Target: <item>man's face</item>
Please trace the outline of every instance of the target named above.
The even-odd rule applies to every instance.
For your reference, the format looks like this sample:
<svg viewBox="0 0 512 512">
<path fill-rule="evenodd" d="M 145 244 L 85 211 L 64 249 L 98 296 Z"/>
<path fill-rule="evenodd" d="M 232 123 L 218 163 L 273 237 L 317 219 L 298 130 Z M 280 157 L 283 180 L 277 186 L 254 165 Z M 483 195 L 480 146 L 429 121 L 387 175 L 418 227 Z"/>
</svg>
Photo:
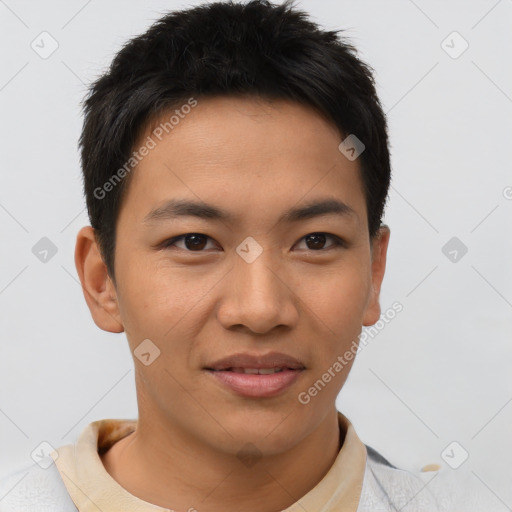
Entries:
<svg viewBox="0 0 512 512">
<path fill-rule="evenodd" d="M 335 127 L 309 108 L 290 102 L 263 103 L 250 98 L 198 99 L 198 105 L 167 135 L 151 151 L 136 167 L 118 218 L 115 257 L 116 292 L 120 318 L 133 353 L 145 339 L 145 361 L 152 361 L 157 347 L 161 354 L 148 365 L 135 358 L 140 425 L 158 425 L 229 453 L 236 453 L 245 443 L 252 442 L 264 453 L 278 453 L 299 443 L 334 411 L 335 399 L 348 375 L 353 360 L 344 366 L 306 405 L 298 400 L 357 340 L 362 325 L 373 325 L 379 318 L 378 293 L 381 278 L 373 272 L 365 203 L 358 161 L 350 161 L 337 149 L 342 139 Z M 171 201 L 195 203 L 208 209 L 184 207 L 179 211 L 165 210 Z M 327 201 L 330 213 L 316 214 L 303 208 Z M 347 205 L 346 212 L 332 208 L 334 201 Z M 221 219 L 210 208 L 226 213 Z"/>
</svg>

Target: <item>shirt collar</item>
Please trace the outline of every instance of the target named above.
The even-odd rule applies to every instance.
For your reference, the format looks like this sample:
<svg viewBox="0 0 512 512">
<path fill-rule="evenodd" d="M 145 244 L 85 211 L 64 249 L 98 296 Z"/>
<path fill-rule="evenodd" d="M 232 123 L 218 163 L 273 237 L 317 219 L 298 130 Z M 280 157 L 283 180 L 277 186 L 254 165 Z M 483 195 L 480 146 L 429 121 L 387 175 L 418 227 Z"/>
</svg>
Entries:
<svg viewBox="0 0 512 512">
<path fill-rule="evenodd" d="M 66 445 L 54 451 L 52 456 L 70 496 L 80 512 L 107 512 L 123 510 L 123 512 L 150 512 L 165 511 L 167 510 L 144 501 L 131 494 L 117 483 L 104 468 L 99 453 L 105 452 L 116 442 L 135 431 L 137 424 L 136 420 L 104 419 L 89 424 L 82 432 L 74 445 Z M 338 419 L 340 430 L 344 435 L 343 444 L 332 466 L 320 482 L 304 496 L 282 512 L 303 512 L 307 510 L 318 512 L 356 512 L 360 500 L 365 472 L 367 454 L 365 445 L 361 442 L 349 420 L 338 411 Z"/>
</svg>

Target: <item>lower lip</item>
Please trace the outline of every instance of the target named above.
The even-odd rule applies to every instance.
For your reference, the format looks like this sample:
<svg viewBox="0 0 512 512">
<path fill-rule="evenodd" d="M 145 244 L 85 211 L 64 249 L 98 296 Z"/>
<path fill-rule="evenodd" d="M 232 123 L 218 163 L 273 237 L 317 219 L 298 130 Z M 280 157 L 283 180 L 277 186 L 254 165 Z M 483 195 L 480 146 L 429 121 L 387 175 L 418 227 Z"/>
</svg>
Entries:
<svg viewBox="0 0 512 512">
<path fill-rule="evenodd" d="M 302 370 L 293 370 L 290 369 L 272 374 L 252 374 L 238 373 L 230 371 L 218 371 L 208 370 L 212 375 L 223 384 L 238 394 L 248 397 L 271 397 L 280 393 L 293 384 L 298 377 Z"/>
</svg>

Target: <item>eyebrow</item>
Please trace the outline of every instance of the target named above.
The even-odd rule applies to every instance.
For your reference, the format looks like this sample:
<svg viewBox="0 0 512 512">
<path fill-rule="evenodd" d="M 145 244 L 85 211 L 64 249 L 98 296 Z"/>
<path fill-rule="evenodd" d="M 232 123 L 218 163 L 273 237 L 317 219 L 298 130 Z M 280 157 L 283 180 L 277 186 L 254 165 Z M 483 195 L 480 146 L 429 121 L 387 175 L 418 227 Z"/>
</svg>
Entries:
<svg viewBox="0 0 512 512">
<path fill-rule="evenodd" d="M 221 208 L 202 202 L 187 200 L 174 199 L 168 201 L 162 206 L 154 209 L 145 216 L 143 222 L 147 224 L 152 223 L 156 223 L 180 217 L 185 217 L 189 216 L 204 219 L 229 222 L 235 220 L 235 216 L 229 212 Z M 298 207 L 294 207 L 283 213 L 279 219 L 278 223 L 291 223 L 327 215 L 337 215 L 342 217 L 358 219 L 357 212 L 351 207 L 342 201 L 335 199 L 320 199 Z"/>
</svg>

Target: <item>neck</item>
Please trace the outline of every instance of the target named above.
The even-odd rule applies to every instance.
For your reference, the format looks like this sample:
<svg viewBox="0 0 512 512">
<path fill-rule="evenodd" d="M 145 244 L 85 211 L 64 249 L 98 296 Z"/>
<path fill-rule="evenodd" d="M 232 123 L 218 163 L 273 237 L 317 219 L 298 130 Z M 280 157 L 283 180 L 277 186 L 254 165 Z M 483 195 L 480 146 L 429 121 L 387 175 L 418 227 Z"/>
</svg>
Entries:
<svg viewBox="0 0 512 512">
<path fill-rule="evenodd" d="M 221 452 L 194 440 L 187 433 L 158 421 L 145 422 L 139 419 L 137 430 L 132 434 L 119 441 L 101 457 L 107 472 L 129 493 L 147 502 L 161 507 L 178 511 L 222 512 L 256 512 L 282 510 L 293 504 L 315 487 L 328 471 L 337 457 L 344 435 L 340 435 L 336 409 L 330 411 L 316 429 L 291 449 L 277 455 L 258 454 L 256 458 L 241 458 Z"/>
</svg>

